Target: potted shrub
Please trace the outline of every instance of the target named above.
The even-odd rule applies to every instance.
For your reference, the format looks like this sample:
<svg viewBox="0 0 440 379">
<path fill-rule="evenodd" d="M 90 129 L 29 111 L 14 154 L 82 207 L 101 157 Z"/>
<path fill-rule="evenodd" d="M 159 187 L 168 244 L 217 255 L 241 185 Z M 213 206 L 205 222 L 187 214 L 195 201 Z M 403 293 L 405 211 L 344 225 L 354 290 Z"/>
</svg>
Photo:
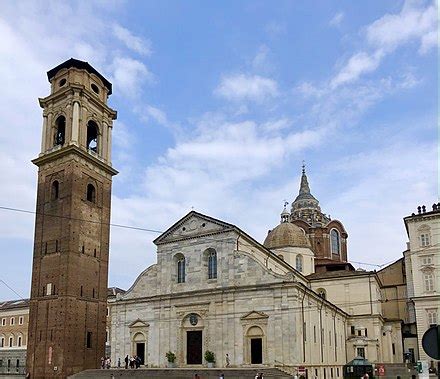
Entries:
<svg viewBox="0 0 440 379">
<path fill-rule="evenodd" d="M 206 350 L 204 355 L 208 365 L 208 368 L 210 368 L 214 367 L 215 360 L 215 356 L 214 352 L 210 351 L 211 350 Z"/>
<path fill-rule="evenodd" d="M 176 356 L 173 352 L 169 351 L 166 353 L 167 363 L 167 367 L 172 368 L 176 367 L 175 360 L 176 360 Z"/>
</svg>

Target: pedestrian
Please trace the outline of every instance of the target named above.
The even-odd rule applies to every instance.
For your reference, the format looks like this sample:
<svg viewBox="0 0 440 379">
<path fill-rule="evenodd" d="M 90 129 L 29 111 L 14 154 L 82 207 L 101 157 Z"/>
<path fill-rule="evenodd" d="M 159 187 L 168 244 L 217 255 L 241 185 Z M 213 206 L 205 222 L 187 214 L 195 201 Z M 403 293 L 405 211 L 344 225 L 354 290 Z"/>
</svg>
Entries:
<svg viewBox="0 0 440 379">
<path fill-rule="evenodd" d="M 127 355 L 126 354 L 125 361 L 125 369 L 128 369 L 129 360 L 129 356 Z"/>
<path fill-rule="evenodd" d="M 225 378 L 224 373 L 221 373 L 219 377 L 219 379 L 224 379 Z"/>
<path fill-rule="evenodd" d="M 101 357 L 101 369 L 104 369 L 105 362 L 105 358 L 103 357 Z"/>
<path fill-rule="evenodd" d="M 135 359 L 135 364 L 137 370 L 139 368 L 141 364 L 141 360 L 139 356 L 136 356 Z"/>
<path fill-rule="evenodd" d="M 120 368 L 121 368 L 121 361 L 120 357 L 118 358 L 117 367 Z"/>
<path fill-rule="evenodd" d="M 226 357 L 225 359 L 226 363 L 226 367 L 229 367 L 230 365 L 230 359 L 228 353 L 226 353 Z"/>
<path fill-rule="evenodd" d="M 130 364 L 129 364 L 131 369 L 134 368 L 134 357 L 130 357 Z"/>
</svg>

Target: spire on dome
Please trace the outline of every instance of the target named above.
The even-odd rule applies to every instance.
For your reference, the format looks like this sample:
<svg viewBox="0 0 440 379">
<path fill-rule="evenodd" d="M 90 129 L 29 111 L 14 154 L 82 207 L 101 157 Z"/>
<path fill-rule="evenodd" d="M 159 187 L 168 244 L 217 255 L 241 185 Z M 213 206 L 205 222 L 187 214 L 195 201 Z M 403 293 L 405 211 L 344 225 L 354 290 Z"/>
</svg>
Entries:
<svg viewBox="0 0 440 379">
<path fill-rule="evenodd" d="M 311 193 L 305 168 L 305 163 L 303 160 L 302 169 L 301 182 L 300 184 L 299 193 L 295 200 L 293 201 L 291 209 L 291 215 L 290 220 L 294 220 L 301 219 L 307 222 L 311 225 L 318 223 L 325 223 L 331 221 L 326 215 L 322 213 L 319 204 L 319 202 Z"/>
<path fill-rule="evenodd" d="M 310 188 L 308 182 L 307 176 L 305 170 L 305 163 L 303 160 L 302 170 L 302 174 L 300 187 L 299 194 L 307 194 L 311 195 L 310 192 Z"/>
</svg>

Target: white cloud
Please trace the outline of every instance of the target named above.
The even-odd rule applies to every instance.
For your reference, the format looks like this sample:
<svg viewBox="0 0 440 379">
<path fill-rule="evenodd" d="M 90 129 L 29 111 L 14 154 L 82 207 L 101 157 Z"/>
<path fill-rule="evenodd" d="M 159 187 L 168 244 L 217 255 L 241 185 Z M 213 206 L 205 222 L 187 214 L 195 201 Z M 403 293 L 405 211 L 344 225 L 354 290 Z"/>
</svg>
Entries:
<svg viewBox="0 0 440 379">
<path fill-rule="evenodd" d="M 123 27 L 118 24 L 113 24 L 113 32 L 116 37 L 121 41 L 130 49 L 142 55 L 150 56 L 152 52 L 151 47 L 151 41 L 142 39 L 142 38 L 134 35 L 127 29 Z"/>
<path fill-rule="evenodd" d="M 138 60 L 128 57 L 115 57 L 111 65 L 113 74 L 112 80 L 115 87 L 118 91 L 127 96 L 134 97 L 138 95 L 144 83 L 153 81 L 154 77 L 145 64 Z"/>
<path fill-rule="evenodd" d="M 330 87 L 335 88 L 346 83 L 352 82 L 356 80 L 363 74 L 371 72 L 377 69 L 383 56 L 383 52 L 380 49 L 373 54 L 369 54 L 365 52 L 360 52 L 353 55 L 334 78 L 331 80 Z"/>
<path fill-rule="evenodd" d="M 437 11 L 434 1 L 428 6 L 424 8 L 423 2 L 407 1 L 404 4 L 400 13 L 396 14 L 387 14 L 382 17 L 367 27 L 367 39 L 370 44 L 380 49 L 384 49 L 388 51 L 392 51 L 399 46 L 412 40 L 421 40 L 432 37 L 425 37 L 437 31 Z"/>
<path fill-rule="evenodd" d="M 332 26 L 336 27 L 340 26 L 340 25 L 343 20 L 345 16 L 343 12 L 339 12 L 335 14 L 333 18 L 329 21 L 329 25 Z"/>
<path fill-rule="evenodd" d="M 258 50 L 252 62 L 252 67 L 257 70 L 266 70 L 268 67 L 268 55 L 270 51 L 270 49 L 266 46 L 268 45 L 262 44 L 264 45 L 259 46 Z"/>
<path fill-rule="evenodd" d="M 439 39 L 437 30 L 432 30 L 432 31 L 422 36 L 421 41 L 421 45 L 419 51 L 420 54 L 425 54 L 431 50 L 433 48 L 438 47 L 438 41 Z"/>
<path fill-rule="evenodd" d="M 150 118 L 154 119 L 157 123 L 163 126 L 167 126 L 168 124 L 168 120 L 165 112 L 158 108 L 150 105 L 145 106 L 145 114 L 144 112 L 143 117 L 146 121 Z"/>
<path fill-rule="evenodd" d="M 257 75 L 233 74 L 234 75 L 224 76 L 221 80 L 221 82 L 214 92 L 217 95 L 231 101 L 239 101 L 246 100 L 260 102 L 275 97 L 279 94 L 277 82 L 271 79 Z"/>
<path fill-rule="evenodd" d="M 293 123 L 290 119 L 286 118 L 282 118 L 280 119 L 264 122 L 261 126 L 265 131 L 270 132 L 275 132 L 279 131 L 284 130 L 291 127 Z"/>
<path fill-rule="evenodd" d="M 397 48 L 414 40 L 418 40 L 420 43 L 419 53 L 423 54 L 427 52 L 433 47 L 437 45 L 437 15 L 435 4 L 433 3 L 426 7 L 421 3 L 408 0 L 404 4 L 400 13 L 396 14 L 387 14 L 372 23 L 366 27 L 366 37 L 368 44 L 374 49 L 371 51 L 366 50 L 354 53 L 342 67 L 332 80 L 330 84 L 332 88 L 351 83 L 357 80 L 364 74 L 375 71 L 379 66 L 383 59 Z"/>
</svg>

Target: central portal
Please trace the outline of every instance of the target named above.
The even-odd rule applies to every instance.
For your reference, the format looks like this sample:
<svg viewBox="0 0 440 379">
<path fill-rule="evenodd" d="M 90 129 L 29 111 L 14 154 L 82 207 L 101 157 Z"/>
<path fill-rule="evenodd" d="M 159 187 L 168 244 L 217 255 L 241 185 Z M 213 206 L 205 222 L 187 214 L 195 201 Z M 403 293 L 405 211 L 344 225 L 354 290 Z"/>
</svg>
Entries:
<svg viewBox="0 0 440 379">
<path fill-rule="evenodd" d="M 187 364 L 202 364 L 202 331 L 187 331 Z"/>
</svg>

